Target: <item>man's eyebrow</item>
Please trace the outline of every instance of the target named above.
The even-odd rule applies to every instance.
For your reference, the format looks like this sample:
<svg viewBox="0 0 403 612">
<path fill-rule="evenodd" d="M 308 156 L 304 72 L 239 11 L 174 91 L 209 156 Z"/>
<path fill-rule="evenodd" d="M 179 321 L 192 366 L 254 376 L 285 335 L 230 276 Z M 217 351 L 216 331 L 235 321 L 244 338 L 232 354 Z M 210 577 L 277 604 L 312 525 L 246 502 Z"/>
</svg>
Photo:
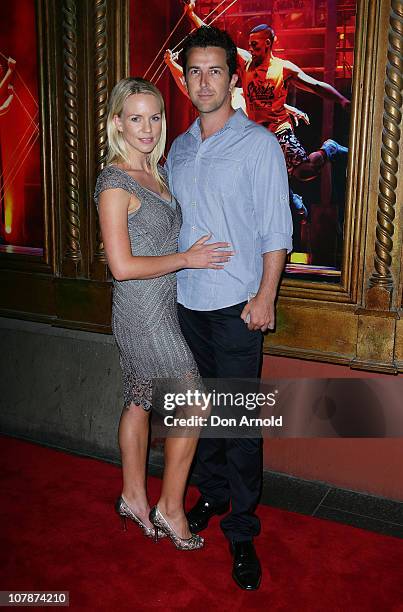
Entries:
<svg viewBox="0 0 403 612">
<path fill-rule="evenodd" d="M 211 66 L 208 66 L 208 69 L 224 69 L 224 66 L 220 65 L 215 65 Z M 189 65 L 187 70 L 195 68 L 199 68 L 202 66 L 196 65 Z"/>
</svg>

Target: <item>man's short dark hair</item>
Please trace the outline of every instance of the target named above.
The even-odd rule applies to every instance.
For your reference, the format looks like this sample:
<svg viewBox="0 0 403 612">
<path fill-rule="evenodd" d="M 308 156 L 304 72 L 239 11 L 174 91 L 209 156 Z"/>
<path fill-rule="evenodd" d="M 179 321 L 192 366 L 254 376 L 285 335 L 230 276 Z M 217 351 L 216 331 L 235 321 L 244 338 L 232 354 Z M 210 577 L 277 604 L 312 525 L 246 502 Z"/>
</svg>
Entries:
<svg viewBox="0 0 403 612">
<path fill-rule="evenodd" d="M 275 38 L 275 33 L 272 27 L 267 24 L 260 24 L 252 29 L 249 34 L 259 33 L 263 33 L 266 37 L 266 38 L 270 40 L 272 46 Z"/>
<path fill-rule="evenodd" d="M 201 48 L 212 47 L 218 47 L 224 49 L 226 52 L 226 57 L 230 79 L 237 69 L 237 48 L 234 42 L 227 32 L 218 28 L 211 26 L 202 26 L 188 36 L 185 40 L 183 48 L 182 62 L 184 74 L 186 78 L 187 60 L 190 49 L 197 47 Z"/>
</svg>

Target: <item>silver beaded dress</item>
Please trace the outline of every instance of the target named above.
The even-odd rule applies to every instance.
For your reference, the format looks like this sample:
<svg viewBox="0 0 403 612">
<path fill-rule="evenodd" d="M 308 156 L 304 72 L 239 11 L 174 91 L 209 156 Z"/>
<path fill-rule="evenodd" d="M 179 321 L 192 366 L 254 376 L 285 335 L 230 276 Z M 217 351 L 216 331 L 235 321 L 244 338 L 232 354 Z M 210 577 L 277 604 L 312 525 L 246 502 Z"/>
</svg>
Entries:
<svg viewBox="0 0 403 612">
<path fill-rule="evenodd" d="M 152 384 L 161 379 L 176 379 L 198 385 L 200 379 L 195 361 L 180 329 L 177 313 L 176 290 L 176 276 L 174 272 L 154 279 L 113 281 L 112 329 L 119 350 L 124 389 L 124 408 L 132 403 L 140 405 L 147 411 L 152 407 Z M 182 220 L 181 209 L 174 197 L 168 202 L 155 193 L 143 187 L 126 172 L 115 166 L 106 166 L 98 177 L 94 197 L 97 206 L 100 193 L 108 189 L 119 188 L 136 195 L 141 204 L 140 208 L 128 215 L 128 231 L 133 256 L 158 256 L 171 254 L 177 252 L 177 242 Z M 165 170 L 160 166 L 160 173 L 165 179 Z"/>
</svg>

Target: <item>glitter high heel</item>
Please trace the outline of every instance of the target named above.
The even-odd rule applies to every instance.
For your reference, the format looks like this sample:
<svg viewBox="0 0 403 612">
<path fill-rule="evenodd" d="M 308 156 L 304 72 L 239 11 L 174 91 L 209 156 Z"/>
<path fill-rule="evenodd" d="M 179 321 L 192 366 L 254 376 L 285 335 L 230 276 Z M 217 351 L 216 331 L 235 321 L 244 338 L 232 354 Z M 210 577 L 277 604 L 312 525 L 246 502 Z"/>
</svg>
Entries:
<svg viewBox="0 0 403 612">
<path fill-rule="evenodd" d="M 150 512 L 149 518 L 155 529 L 155 541 L 158 541 L 160 531 L 171 539 L 171 540 L 178 550 L 194 550 L 202 548 L 204 545 L 204 538 L 196 534 L 192 534 L 190 538 L 182 538 L 177 535 L 160 511 L 157 506 L 154 506 Z"/>
<path fill-rule="evenodd" d="M 124 531 L 127 531 L 127 518 L 128 518 L 138 525 L 142 530 L 146 537 L 155 538 L 155 529 L 151 527 L 147 527 L 141 520 L 132 510 L 121 495 L 117 500 L 115 504 L 116 513 L 117 512 L 121 518 Z"/>
</svg>

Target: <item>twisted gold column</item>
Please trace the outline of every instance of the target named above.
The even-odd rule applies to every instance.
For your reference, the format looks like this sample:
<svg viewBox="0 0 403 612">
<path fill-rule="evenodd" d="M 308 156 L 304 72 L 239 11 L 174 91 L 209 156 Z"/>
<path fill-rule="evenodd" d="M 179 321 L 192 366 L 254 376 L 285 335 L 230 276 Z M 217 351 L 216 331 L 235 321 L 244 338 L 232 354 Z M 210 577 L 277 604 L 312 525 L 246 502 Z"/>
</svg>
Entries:
<svg viewBox="0 0 403 612">
<path fill-rule="evenodd" d="M 95 0 L 94 8 L 95 20 L 95 89 L 94 93 L 95 107 L 95 150 L 96 176 L 102 170 L 105 164 L 107 152 L 107 134 L 106 130 L 107 108 L 108 86 L 108 57 L 107 16 L 107 4 L 106 0 Z M 96 246 L 94 257 L 97 262 L 106 263 L 102 239 L 97 218 Z"/>
<path fill-rule="evenodd" d="M 79 159 L 78 136 L 78 100 L 77 77 L 77 31 L 76 4 L 75 0 L 64 0 L 63 5 L 63 64 L 64 86 L 64 130 L 65 140 L 64 144 L 65 174 L 66 243 L 64 258 L 72 261 L 77 269 L 81 260 L 79 208 L 80 204 L 79 191 Z"/>
<path fill-rule="evenodd" d="M 401 132 L 400 126 L 402 117 L 403 59 L 403 0 L 392 0 L 390 14 L 384 104 L 382 140 L 377 218 L 374 264 L 374 270 L 369 281 L 369 290 L 367 296 L 367 307 L 383 310 L 389 310 L 394 286 L 394 282 L 391 272 L 394 226 L 398 169 L 399 147 Z"/>
</svg>

